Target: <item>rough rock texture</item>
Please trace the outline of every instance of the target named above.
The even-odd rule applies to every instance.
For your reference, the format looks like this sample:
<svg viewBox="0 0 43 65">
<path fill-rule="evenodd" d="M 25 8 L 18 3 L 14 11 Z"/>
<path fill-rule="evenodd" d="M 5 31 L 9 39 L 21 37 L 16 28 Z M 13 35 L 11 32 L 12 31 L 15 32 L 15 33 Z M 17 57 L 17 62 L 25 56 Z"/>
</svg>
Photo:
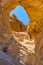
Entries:
<svg viewBox="0 0 43 65">
<path fill-rule="evenodd" d="M 36 62 L 38 62 L 34 65 L 43 65 L 43 32 L 41 32 L 37 35 L 36 40 L 36 45 L 35 50 L 37 57 L 36 61 L 37 60 Z"/>
<path fill-rule="evenodd" d="M 10 24 L 11 31 L 21 32 L 26 31 L 26 25 L 25 25 L 20 21 L 17 19 L 15 15 L 11 15 L 9 20 Z"/>
<path fill-rule="evenodd" d="M 43 25 L 42 21 L 43 23 L 42 19 L 38 21 L 33 21 L 29 23 L 29 27 L 27 27 L 27 31 L 29 35 L 30 33 L 31 37 L 35 38 L 37 34 L 38 35 L 42 30 L 42 25 L 43 27 L 42 23 Z"/>
<path fill-rule="evenodd" d="M 24 8 L 27 12 L 30 18 L 30 23 L 34 21 L 36 22 L 37 20 L 39 22 L 40 21 L 42 25 L 43 25 L 42 21 L 43 21 L 42 17 L 43 17 L 43 0 L 21 0 L 23 1 L 19 0 L 1 0 L 0 3 L 1 1 L 0 6 L 1 4 L 0 9 L 1 7 L 0 12 L 0 43 L 5 43 L 5 45 L 7 41 L 7 44 L 9 40 L 9 44 L 10 43 L 14 41 L 10 41 L 12 38 L 11 32 L 9 26 L 8 20 L 9 16 L 8 16 L 11 10 L 13 9 L 18 5 L 20 5 L 24 7 Z M 43 65 L 43 32 L 42 32 L 38 34 L 36 40 L 35 44 L 36 42 L 35 52 L 35 56 L 37 56 L 32 59 L 36 58 L 35 59 L 35 63 L 33 63 L 33 59 L 30 64 L 30 65 L 31 65 L 31 63 L 34 65 Z M 28 28 L 27 30 L 30 31 L 28 29 L 29 29 L 29 25 L 28 25 L 27 29 Z M 26 62 L 26 65 L 28 65 L 30 63 Z M 40 28 L 42 28 L 43 31 L 43 26 Z M 11 44 L 13 45 L 15 43 Z M 13 51 L 15 48 L 13 49 L 12 47 Z M 21 60 L 20 62 L 22 63 Z M 4 14 L 4 12 L 5 12 L 5 13 Z M 3 26 L 3 24 L 4 24 L 4 25 Z M 36 27 L 36 29 L 37 29 L 37 28 Z M 33 33 L 34 33 L 34 32 L 33 31 Z M 36 34 L 35 33 L 35 35 L 36 35 Z M 17 45 L 18 47 L 18 44 Z M 24 48 L 24 47 L 23 46 L 23 48 Z M 26 49 L 27 51 L 27 48 Z M 17 50 L 17 49 L 16 48 L 16 50 Z M 11 50 L 11 52 L 12 52 L 12 51 Z M 18 58 L 18 55 L 17 56 Z M 32 54 L 32 56 L 33 56 L 33 55 Z M 24 59 L 24 56 L 23 57 Z M 32 57 L 31 56 L 31 58 L 32 58 Z M 27 59 L 28 61 L 28 58 Z M 18 59 L 17 58 L 17 60 L 18 60 Z M 41 19 L 42 19 L 42 20 L 41 20 Z"/>
<path fill-rule="evenodd" d="M 39 22 L 40 21 L 41 23 L 40 19 L 41 20 L 43 16 L 43 0 L 22 0 L 24 1 L 16 0 L 17 1 L 11 0 L 12 1 L 6 0 L 7 1 L 1 0 L 2 11 L 3 10 L 7 12 L 8 15 L 12 9 L 16 8 L 17 5 L 19 5 L 23 6 L 25 10 L 26 10 L 28 15 L 29 15 L 30 21 L 31 22 L 34 22 L 34 20 L 37 24 L 37 20 Z M 29 28 L 28 26 L 27 29 L 29 33 Z M 36 35 L 37 33 L 34 34 L 34 30 L 32 36 L 33 34 Z M 31 30 L 30 33 L 31 35 Z M 29 24 L 27 25 L 29 26 Z M 37 29 L 37 27 L 35 28 Z M 8 5 L 8 3 L 9 3 L 9 4 Z M 33 24 L 34 23 L 32 23 L 32 24 Z M 39 28 L 40 28 L 40 27 L 39 26 Z M 33 28 L 32 29 L 33 31 Z M 38 32 L 39 31 L 37 31 L 37 32 Z"/>
<path fill-rule="evenodd" d="M 22 63 L 24 65 L 26 64 L 27 65 L 27 64 L 30 64 L 30 62 L 29 61 L 30 61 L 30 59 L 33 59 L 31 60 L 31 64 L 32 64 L 36 62 L 33 62 L 34 59 L 35 59 L 35 56 L 34 55 L 35 44 L 34 44 L 34 40 L 31 41 L 31 40 L 29 40 L 29 35 L 26 32 L 20 32 L 18 33 L 18 32 L 14 32 L 13 30 L 12 34 L 14 36 L 14 38 L 16 41 L 15 42 L 9 45 L 9 47 L 8 47 L 8 51 L 7 51 L 9 55 L 10 55 L 13 59 L 17 60 L 17 63 L 16 64 L 18 63 Z M 27 61 L 27 60 L 29 60 Z M 12 50 L 13 50 L 13 51 Z M 28 59 L 29 58 L 29 59 Z M 15 62 L 16 62 L 16 61 Z"/>
<path fill-rule="evenodd" d="M 4 44 L 2 45 L 6 44 L 9 45 L 12 41 L 13 37 L 12 37 L 9 25 L 8 21 L 9 23 L 8 19 L 9 21 L 9 15 L 8 17 L 5 13 L 7 12 L 1 10 L 0 15 L 1 13 L 0 18 L 0 44 Z"/>
<path fill-rule="evenodd" d="M 12 1 L 6 0 L 4 3 L 4 0 L 1 1 L 1 3 L 4 11 L 5 9 L 8 14 L 10 11 L 11 10 L 17 6 L 18 5 L 20 5 L 24 7 L 24 8 L 27 12 L 30 18 L 31 23 L 32 21 L 36 21 L 41 19 L 43 15 L 43 0 L 26 0 L 20 1 L 22 0 L 15 0 L 17 1 L 11 0 Z M 9 3 L 9 4 L 8 5 L 8 3 Z M 4 5 L 3 6 L 3 4 L 4 4 Z"/>
<path fill-rule="evenodd" d="M 39 20 L 30 22 L 28 28 L 27 26 L 27 31 L 29 35 L 30 33 L 31 37 L 35 38 L 42 30 L 43 28 L 43 17 Z"/>
<path fill-rule="evenodd" d="M 29 18 L 30 18 L 30 22 L 34 22 L 35 21 L 37 23 L 37 20 L 39 22 L 39 21 L 42 22 L 40 21 L 42 18 L 43 17 L 43 0 L 23 0 L 22 2 L 21 0 L 16 0 L 16 1 L 12 0 L 10 2 L 9 0 L 4 1 L 4 0 L 1 0 L 1 5 L 3 7 L 3 10 L 5 10 L 7 12 L 8 15 L 12 9 L 16 8 L 17 5 L 20 5 L 23 6 L 24 8 L 27 11 L 27 13 L 29 15 Z M 40 28 L 40 25 L 39 28 L 37 27 L 35 28 L 35 30 L 33 30 L 33 28 L 31 28 L 31 24 L 30 25 L 28 24 L 29 27 L 27 27 L 27 30 L 29 33 L 32 34 L 33 37 L 35 36 L 40 32 L 40 29 L 39 28 Z M 32 31 L 29 32 L 30 29 L 29 29 L 29 27 L 32 29 Z M 32 23 L 32 25 L 34 24 Z M 37 26 L 37 24 L 35 26 Z M 34 31 L 36 32 L 34 33 Z M 35 34 L 33 35 L 33 34 Z M 9 4 L 8 3 L 9 3 Z M 36 30 L 37 29 L 37 30 Z M 38 29 L 39 29 L 39 30 Z M 37 31 L 38 30 L 38 31 Z"/>
</svg>

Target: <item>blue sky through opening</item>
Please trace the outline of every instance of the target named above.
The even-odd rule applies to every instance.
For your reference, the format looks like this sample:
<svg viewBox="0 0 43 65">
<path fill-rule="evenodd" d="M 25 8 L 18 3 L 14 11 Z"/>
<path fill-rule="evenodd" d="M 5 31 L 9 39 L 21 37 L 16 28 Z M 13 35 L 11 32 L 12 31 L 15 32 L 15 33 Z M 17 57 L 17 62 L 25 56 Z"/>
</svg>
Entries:
<svg viewBox="0 0 43 65">
<path fill-rule="evenodd" d="M 27 13 L 22 6 L 18 5 L 20 6 L 18 6 L 13 10 L 10 12 L 10 15 L 15 14 L 18 19 L 26 25 L 27 25 L 30 20 Z"/>
</svg>

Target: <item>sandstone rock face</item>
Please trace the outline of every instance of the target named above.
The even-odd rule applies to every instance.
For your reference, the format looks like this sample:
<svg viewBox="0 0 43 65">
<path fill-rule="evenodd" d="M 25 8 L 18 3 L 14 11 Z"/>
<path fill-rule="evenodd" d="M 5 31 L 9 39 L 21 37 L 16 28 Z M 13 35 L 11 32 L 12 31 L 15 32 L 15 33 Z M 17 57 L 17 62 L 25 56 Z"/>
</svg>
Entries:
<svg viewBox="0 0 43 65">
<path fill-rule="evenodd" d="M 37 59 L 36 64 L 37 65 L 43 65 L 43 32 L 42 32 L 38 34 L 36 38 L 36 45 L 35 50 L 37 57 L 36 61 Z"/>
<path fill-rule="evenodd" d="M 15 57 L 17 53 L 13 54 L 14 51 L 17 51 L 18 53 L 20 52 L 18 50 L 20 49 L 20 47 L 22 47 L 23 50 L 26 50 L 26 53 L 28 54 L 28 52 L 27 52 L 27 48 L 26 49 L 24 49 L 24 46 L 23 47 L 21 46 L 19 47 L 18 45 L 18 41 L 17 44 L 14 44 L 14 42 L 16 43 L 15 40 L 13 38 L 11 33 L 11 30 L 10 30 L 9 23 L 8 24 L 9 14 L 11 10 L 14 9 L 17 5 L 20 5 L 23 6 L 24 8 L 26 10 L 30 18 L 30 23 L 31 23 L 35 21 L 35 22 L 38 21 L 39 22 L 40 21 L 41 25 L 43 25 L 43 22 L 42 22 L 43 20 L 41 20 L 43 16 L 43 0 L 28 0 L 28 1 L 26 0 L 24 1 L 24 0 L 21 1 L 21 0 L 12 0 L 10 1 L 10 0 L 6 0 L 6 1 L 5 0 L 2 0 L 0 1 L 1 3 L 0 4 L 1 6 L 0 7 L 1 9 L 0 9 L 1 11 L 0 11 L 0 43 L 4 45 L 5 44 L 8 43 L 9 46 L 9 48 L 8 48 L 9 50 L 8 51 L 11 52 L 11 56 L 14 56 Z M 36 47 L 35 47 L 35 55 L 36 55 L 36 57 L 34 57 L 32 54 L 30 56 L 32 58 L 32 56 L 33 56 L 33 60 L 31 59 L 29 61 L 26 62 L 26 65 L 29 64 L 29 62 L 31 60 L 30 65 L 31 65 L 31 62 L 33 65 L 43 65 L 43 32 L 41 31 L 41 33 L 38 34 L 38 36 L 36 37 L 36 42 L 35 42 L 36 43 Z M 26 55 L 24 56 L 25 53 L 23 55 L 23 58 L 21 58 L 21 56 L 20 57 L 21 59 L 25 59 L 25 57 L 30 57 Z M 18 58 L 18 55 L 17 55 L 17 58 L 16 58 L 18 61 L 19 59 L 17 59 Z M 43 30 L 43 26 L 41 27 L 42 29 L 41 30 Z M 32 30 L 32 32 L 34 33 L 35 30 L 34 31 Z M 17 45 L 17 48 L 15 49 L 16 45 Z M 12 43 L 10 46 L 9 43 Z M 21 55 L 24 52 L 22 51 Z M 35 25 L 38 23 L 35 23 Z M 32 61 L 35 60 L 35 62 Z M 35 36 L 36 34 L 34 34 Z M 23 63 L 20 61 L 21 63 Z M 26 27 L 29 28 L 29 27 Z M 32 29 L 33 29 L 33 26 Z M 28 25 L 28 26 L 30 26 Z M 40 26 L 39 27 L 40 28 Z M 14 50 L 12 51 L 12 50 Z M 28 60 L 28 58 L 27 59 Z M 40 24 L 39 24 L 40 25 Z M 35 26 L 36 27 L 36 26 Z M 37 29 L 37 28 L 36 28 Z M 29 30 L 28 30 L 29 31 Z M 31 31 L 31 30 L 30 31 Z M 13 39 L 13 40 L 12 39 Z M 24 44 L 25 45 L 25 44 Z M 15 46 L 15 47 L 14 47 Z M 9 55 L 10 55 L 10 54 Z M 26 61 L 26 60 L 25 60 Z"/>
<path fill-rule="evenodd" d="M 27 26 L 27 31 L 29 35 L 30 33 L 31 37 L 35 38 L 42 30 L 43 24 L 42 26 L 43 23 L 42 18 L 38 21 L 33 21 L 29 23 L 29 26 Z"/>
<path fill-rule="evenodd" d="M 10 19 L 9 19 L 11 31 L 21 32 L 26 31 L 26 25 L 25 25 L 20 21 L 17 19 L 15 15 L 11 15 Z"/>
<path fill-rule="evenodd" d="M 23 64 L 23 65 L 32 64 L 34 65 L 35 62 L 32 61 L 37 58 L 35 58 L 34 53 L 36 52 L 34 50 L 35 49 L 35 45 L 33 40 L 31 41 L 31 40 L 29 40 L 29 35 L 26 32 L 20 32 L 18 33 L 18 32 L 14 32 L 13 30 L 12 35 L 14 36 L 14 39 L 15 39 L 13 44 L 13 43 L 9 45 L 8 50 L 7 52 L 14 60 L 17 60 L 15 62 L 17 61 L 17 63 L 16 64 L 18 65 L 17 63 L 19 63 L 20 65 Z M 31 59 L 31 62 L 30 62 Z M 14 50 L 12 51 L 12 50 Z M 16 40 L 16 41 L 15 41 Z M 27 60 L 28 60 L 28 61 Z M 21 64 L 20 64 L 21 63 Z"/>
<path fill-rule="evenodd" d="M 7 15 L 5 11 L 2 10 L 2 6 L 1 8 L 0 12 L 1 10 L 0 15 L 0 44 L 4 45 L 8 45 L 12 43 L 13 38 L 10 30 L 9 21 L 9 17 L 10 19 L 9 15 Z"/>
<path fill-rule="evenodd" d="M 12 9 L 13 9 L 18 5 L 19 5 L 23 6 L 25 10 L 26 10 L 28 15 L 29 15 L 30 19 L 30 22 L 35 22 L 34 21 L 37 23 L 37 21 L 40 22 L 38 21 L 42 22 L 40 20 L 43 16 L 43 0 L 36 0 L 38 1 L 34 0 L 28 0 L 30 1 L 26 0 L 25 1 L 23 0 L 24 1 L 16 0 L 17 1 L 11 0 L 12 1 L 6 0 L 7 1 L 1 0 L 1 5 L 3 8 L 2 9 L 7 12 L 8 15 Z M 37 33 L 34 34 L 33 27 L 32 29 L 32 33 L 33 33 L 32 35 L 34 38 L 33 34 L 36 35 Z M 28 31 L 28 33 L 30 29 L 27 27 Z M 30 27 L 31 23 L 30 25 L 28 23 L 29 28 Z M 38 29 L 37 26 L 36 29 Z M 31 35 L 31 30 L 30 33 Z M 8 5 L 8 3 L 9 3 L 9 4 Z M 32 24 L 33 24 L 34 23 L 32 23 Z M 40 29 L 40 26 L 39 27 Z M 38 32 L 38 31 L 37 30 L 37 32 Z"/>
</svg>

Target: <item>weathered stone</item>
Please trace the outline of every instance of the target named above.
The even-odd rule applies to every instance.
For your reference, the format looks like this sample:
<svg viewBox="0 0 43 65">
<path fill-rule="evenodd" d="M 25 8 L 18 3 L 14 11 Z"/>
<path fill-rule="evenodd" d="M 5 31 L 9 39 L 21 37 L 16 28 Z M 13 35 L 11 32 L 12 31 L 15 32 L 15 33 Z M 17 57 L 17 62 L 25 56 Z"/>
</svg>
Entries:
<svg viewBox="0 0 43 65">
<path fill-rule="evenodd" d="M 9 20 L 10 24 L 11 31 L 21 32 L 26 31 L 26 25 L 25 25 L 20 21 L 17 19 L 15 15 L 11 15 Z"/>
<path fill-rule="evenodd" d="M 8 51 L 10 51 L 12 56 L 13 56 L 13 54 L 12 50 L 15 51 L 13 50 L 18 51 L 19 48 L 19 46 L 18 49 L 16 49 L 13 47 L 14 48 L 10 47 L 14 44 L 14 43 L 13 40 L 10 39 L 13 39 L 12 35 L 10 29 L 8 21 L 9 17 L 9 15 L 10 11 L 16 7 L 18 5 L 20 5 L 24 7 L 24 8 L 27 12 L 30 18 L 30 23 L 34 21 L 36 22 L 37 20 L 39 22 L 40 21 L 42 25 L 41 29 L 42 28 L 43 31 L 43 21 L 42 16 L 43 18 L 43 0 L 21 0 L 23 1 L 19 0 L 8 0 L 4 1 L 6 0 L 1 0 L 1 4 L 0 2 L 1 6 L 0 9 L 1 7 L 0 11 L 1 9 L 0 13 L 1 11 L 0 16 L 0 43 L 5 44 L 3 43 L 7 44 L 5 43 L 11 43 L 12 42 L 13 44 L 10 44 L 12 45 L 8 48 L 12 48 L 12 49 Z M 36 38 L 36 43 L 35 41 L 36 44 L 35 53 L 37 57 L 35 60 L 37 60 L 34 62 L 36 63 L 32 65 L 43 65 L 43 32 L 41 30 L 41 34 L 40 32 Z M 30 64 L 33 63 L 34 57 L 33 59 L 30 63 Z M 16 45 L 16 44 L 14 45 L 15 47 Z M 29 62 L 28 60 L 27 64 Z M 29 29 L 29 24 L 28 27 Z M 42 19 L 42 21 L 40 20 Z M 16 56 L 15 54 L 14 56 Z M 39 25 L 40 25 L 40 24 L 39 23 Z M 37 28 L 36 27 L 36 29 L 37 29 Z M 35 30 L 34 29 L 34 31 L 35 31 Z M 35 33 L 35 35 L 36 35 L 36 34 Z M 17 45 L 18 46 L 18 43 Z M 17 57 L 18 57 L 18 56 L 17 55 Z"/>
<path fill-rule="evenodd" d="M 12 43 L 13 39 L 13 37 L 10 30 L 9 21 L 9 17 L 10 19 L 9 15 L 7 15 L 5 11 L 2 10 L 2 6 L 1 8 L 0 19 L 0 44 L 4 45 L 8 45 Z"/>
<path fill-rule="evenodd" d="M 37 65 L 43 65 L 43 32 L 42 32 L 38 34 L 36 38 L 36 45 L 35 50 L 37 57 L 36 61 L 37 59 L 36 64 Z"/>
</svg>

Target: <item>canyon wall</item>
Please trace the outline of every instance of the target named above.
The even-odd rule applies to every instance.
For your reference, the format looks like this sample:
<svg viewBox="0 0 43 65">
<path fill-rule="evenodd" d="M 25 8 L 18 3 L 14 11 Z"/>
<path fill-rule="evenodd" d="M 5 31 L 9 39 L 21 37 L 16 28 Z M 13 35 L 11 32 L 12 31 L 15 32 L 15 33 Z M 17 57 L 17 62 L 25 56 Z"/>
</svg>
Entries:
<svg viewBox="0 0 43 65">
<path fill-rule="evenodd" d="M 28 24 L 27 31 L 29 34 L 32 34 L 33 37 L 36 36 L 41 31 L 39 28 L 41 27 L 39 25 L 41 24 L 39 22 L 41 22 L 41 20 L 43 16 L 43 0 L 22 0 L 21 2 L 20 0 L 15 0 L 15 1 L 13 0 L 10 1 L 8 0 L 5 1 L 4 0 L 1 0 L 1 6 L 2 6 L 2 10 L 6 11 L 7 14 L 9 14 L 12 9 L 16 8 L 16 6 L 20 5 L 23 6 L 27 13 L 30 19 L 30 24 Z M 8 4 L 8 3 L 10 3 Z M 31 26 L 31 25 L 33 25 Z M 34 26 L 32 27 L 32 26 Z M 38 29 L 39 29 L 39 30 Z M 35 34 L 34 33 L 35 33 Z M 33 35 L 34 34 L 34 35 Z"/>
<path fill-rule="evenodd" d="M 9 45 L 12 41 L 13 38 L 11 34 L 9 23 L 9 17 L 10 19 L 9 15 L 7 15 L 5 11 L 4 12 L 0 6 L 1 10 L 0 8 L 0 44 L 5 45 L 5 44 Z"/>
<path fill-rule="evenodd" d="M 20 32 L 26 31 L 27 27 L 27 26 L 22 23 L 22 22 L 18 20 L 18 17 L 17 19 L 15 15 L 11 15 L 9 21 L 11 31 Z"/>
<path fill-rule="evenodd" d="M 22 0 L 21 2 L 20 0 L 6 0 L 6 1 L 5 0 L 1 0 L 0 2 L 2 3 L 0 3 L 1 6 L 0 6 L 0 43 L 2 43 L 2 44 L 5 43 L 6 44 L 6 41 L 11 43 L 12 41 L 10 41 L 13 38 L 11 34 L 10 27 L 9 27 L 8 19 L 9 19 L 9 14 L 11 10 L 14 9 L 17 5 L 20 5 L 24 7 L 24 9 L 26 10 L 30 18 L 30 23 L 32 23 L 33 24 L 33 22 L 37 22 L 38 21 L 39 22 L 40 21 L 40 22 L 38 26 L 39 28 L 35 28 L 39 30 L 39 32 L 38 35 L 36 36 L 36 40 L 35 39 L 36 47 L 35 47 L 35 54 L 36 54 L 37 58 L 36 58 L 36 63 L 34 65 L 43 65 L 43 18 L 42 18 L 43 17 L 43 0 L 29 0 L 27 1 L 27 0 Z M 35 35 L 33 33 L 37 31 L 33 29 L 34 27 L 32 27 L 32 31 L 33 33 L 31 33 L 31 31 L 29 32 L 29 24 L 28 24 L 28 27 L 27 27 L 28 29 L 27 29 L 28 32 L 31 34 Z M 37 26 L 37 23 L 34 23 L 35 27 Z M 42 24 L 40 25 L 40 24 Z M 35 34 L 36 35 L 36 33 Z M 4 25 L 3 25 L 4 24 Z M 31 25 L 30 25 L 31 26 Z M 41 29 L 40 28 L 41 28 Z M 40 29 L 40 30 L 39 29 Z"/>
</svg>

